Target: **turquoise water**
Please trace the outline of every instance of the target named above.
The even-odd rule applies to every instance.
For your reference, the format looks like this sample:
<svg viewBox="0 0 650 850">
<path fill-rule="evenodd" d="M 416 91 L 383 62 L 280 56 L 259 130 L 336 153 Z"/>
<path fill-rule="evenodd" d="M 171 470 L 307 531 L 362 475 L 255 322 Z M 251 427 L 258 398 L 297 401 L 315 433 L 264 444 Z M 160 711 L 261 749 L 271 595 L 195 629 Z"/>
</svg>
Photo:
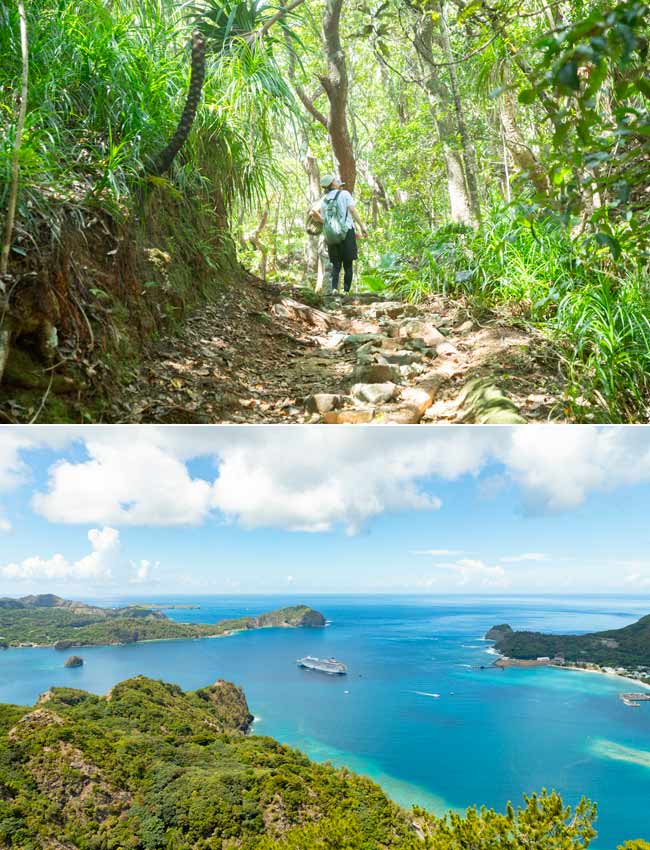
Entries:
<svg viewBox="0 0 650 850">
<path fill-rule="evenodd" d="M 416 802 L 438 811 L 482 803 L 502 809 L 506 802 L 543 787 L 558 789 L 571 804 L 585 794 L 599 803 L 598 838 L 594 846 L 603 850 L 632 837 L 650 839 L 650 705 L 627 709 L 616 696 L 627 686 L 618 679 L 593 674 L 549 669 L 518 670 L 478 669 L 493 661 L 481 636 L 494 623 L 509 622 L 513 627 L 557 631 L 585 631 L 621 627 L 650 611 L 650 599 L 542 598 L 326 597 L 300 598 L 323 612 L 331 623 L 323 630 L 264 630 L 223 638 L 83 649 L 84 668 L 63 669 L 64 654 L 48 649 L 19 649 L 0 652 L 0 701 L 30 704 L 51 685 L 68 685 L 101 693 L 128 676 L 143 674 L 194 688 L 224 677 L 244 687 L 255 721 L 255 730 L 302 749 L 314 758 L 344 764 L 377 780 L 395 800 L 407 805 Z M 230 597 L 175 600 L 200 604 L 200 610 L 168 610 L 176 620 L 211 622 L 227 616 L 259 612 L 298 601 L 287 597 Z M 299 669 L 294 660 L 305 654 L 338 657 L 349 665 L 349 676 L 333 678 Z"/>
</svg>

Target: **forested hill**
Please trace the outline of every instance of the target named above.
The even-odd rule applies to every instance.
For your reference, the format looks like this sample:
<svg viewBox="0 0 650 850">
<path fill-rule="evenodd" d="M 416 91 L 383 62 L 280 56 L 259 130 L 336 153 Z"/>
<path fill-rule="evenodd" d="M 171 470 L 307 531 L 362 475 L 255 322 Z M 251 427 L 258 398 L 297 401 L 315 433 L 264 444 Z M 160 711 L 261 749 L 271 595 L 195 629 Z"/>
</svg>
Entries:
<svg viewBox="0 0 650 850">
<path fill-rule="evenodd" d="M 313 763 L 303 754 L 266 737 L 244 736 L 253 719 L 241 689 L 223 681 L 193 692 L 183 692 L 178 686 L 139 677 L 119 683 L 104 698 L 75 689 L 55 688 L 44 694 L 34 708 L 0 705 L 0 848 L 6 850 L 230 850 L 453 850 L 468 846 L 481 850 L 504 846 L 517 850 L 531 847 L 584 850 L 594 835 L 592 806 L 583 802 L 574 814 L 554 795 L 530 798 L 525 812 L 503 816 L 485 809 L 466 818 L 437 819 L 423 811 L 408 813 L 390 801 L 376 784 L 345 769 Z"/>
<path fill-rule="evenodd" d="M 315 290 L 327 290 L 328 260 L 323 240 L 306 231 L 307 210 L 321 199 L 321 177 L 338 173 L 353 195 L 370 237 L 361 241 L 355 287 L 407 302 L 444 295 L 483 327 L 499 321 L 537 334 L 545 344 L 538 363 L 531 362 L 524 337 L 518 369 L 476 339 L 482 369 L 509 375 L 542 369 L 529 401 L 542 406 L 560 384 L 560 415 L 578 421 L 647 421 L 650 384 L 649 286 L 650 238 L 650 87 L 647 77 L 649 10 L 643 2 L 496 0 L 386 0 L 294 0 L 283 5 L 237 0 L 199 0 L 191 4 L 128 0 L 19 0 L 0 4 L 0 251 L 0 421 L 107 421 L 129 413 L 144 422 L 237 421 L 228 407 L 248 408 L 255 391 L 263 420 L 266 375 L 280 363 L 288 371 L 303 338 L 287 353 L 288 330 L 269 316 L 279 291 L 313 301 Z M 136 384 L 135 397 L 116 410 L 113 401 Z M 208 310 L 207 330 L 188 324 L 190 315 L 203 315 Z M 198 360 L 196 383 L 187 385 L 188 361 Z M 463 372 L 463 363 L 452 352 L 448 371 Z M 286 379 L 288 408 L 298 394 Z M 267 346 L 259 377 L 251 374 Z"/>
<path fill-rule="evenodd" d="M 75 646 L 130 643 L 144 640 L 167 639 L 182 639 L 224 635 L 236 631 L 272 627 L 319 627 L 326 623 L 321 613 L 304 605 L 291 606 L 259 615 L 223 620 L 214 624 L 198 624 L 177 622 L 167 617 L 162 611 L 141 606 L 131 606 L 120 608 L 104 608 L 67 601 L 51 595 L 0 600 L 0 646 L 35 645 L 53 645 L 60 650 Z"/>
<path fill-rule="evenodd" d="M 634 623 L 619 629 L 579 635 L 557 635 L 526 631 L 513 631 L 507 624 L 494 627 L 486 634 L 487 638 L 495 641 L 495 648 L 505 656 L 517 659 L 534 659 L 547 656 L 551 658 L 560 656 L 569 662 L 585 662 L 614 667 L 621 666 L 628 668 L 650 667 L 650 615 L 646 615 Z"/>
</svg>

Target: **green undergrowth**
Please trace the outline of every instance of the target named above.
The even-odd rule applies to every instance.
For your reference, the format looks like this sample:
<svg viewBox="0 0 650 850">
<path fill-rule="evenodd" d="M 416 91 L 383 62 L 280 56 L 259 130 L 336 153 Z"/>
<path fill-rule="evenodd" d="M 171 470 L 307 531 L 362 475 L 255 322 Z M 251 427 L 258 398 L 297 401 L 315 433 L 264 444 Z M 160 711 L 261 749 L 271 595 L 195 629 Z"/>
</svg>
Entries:
<svg viewBox="0 0 650 850">
<path fill-rule="evenodd" d="M 209 50 L 202 97 L 192 131 L 170 170 L 162 177 L 147 176 L 149 166 L 173 135 L 185 103 L 190 73 L 189 35 L 193 25 L 186 7 L 150 0 L 115 0 L 108 7 L 104 1 L 36 0 L 26 5 L 30 60 L 27 117 L 20 155 L 20 177 L 17 214 L 9 271 L 19 283 L 11 291 L 14 312 L 20 315 L 24 281 L 38 279 L 40 291 L 50 290 L 57 312 L 43 317 L 57 326 L 63 371 L 75 386 L 66 394 L 40 386 L 2 385 L 0 397 L 9 416 L 26 422 L 42 407 L 38 421 L 101 420 L 114 383 L 127 379 L 147 342 L 172 332 L 188 311 L 213 296 L 221 286 L 241 283 L 242 275 L 229 229 L 230 210 L 258 202 L 275 167 L 270 152 L 270 116 L 285 107 L 264 59 L 242 51 L 235 62 Z M 6 4 L 0 8 L 0 210 L 7 204 L 21 67 L 17 4 Z M 42 362 L 26 334 L 15 321 L 14 343 Z M 22 311 L 33 320 L 34 308 L 30 304 Z"/>
<path fill-rule="evenodd" d="M 650 371 L 650 281 L 646 272 L 630 264 L 616 263 L 605 248 L 599 249 L 571 233 L 559 219 L 513 206 L 494 208 L 477 232 L 459 225 L 447 225 L 432 233 L 409 219 L 407 228 L 385 224 L 383 232 L 385 250 L 373 268 L 365 272 L 361 281 L 370 289 L 390 291 L 400 297 L 416 301 L 433 292 L 466 297 L 475 309 L 490 308 L 543 329 L 556 344 L 567 380 L 566 408 L 579 421 L 630 422 L 646 421 L 649 415 Z"/>
</svg>

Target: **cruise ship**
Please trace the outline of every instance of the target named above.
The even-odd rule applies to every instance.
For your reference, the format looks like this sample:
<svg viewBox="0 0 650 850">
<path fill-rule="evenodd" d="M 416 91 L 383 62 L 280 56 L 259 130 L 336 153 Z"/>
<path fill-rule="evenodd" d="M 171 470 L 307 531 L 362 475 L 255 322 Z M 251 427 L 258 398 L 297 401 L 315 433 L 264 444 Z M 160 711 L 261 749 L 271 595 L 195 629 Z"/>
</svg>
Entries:
<svg viewBox="0 0 650 850">
<path fill-rule="evenodd" d="M 303 668 L 331 674 L 338 674 L 343 675 L 347 673 L 347 666 L 333 658 L 325 659 L 321 659 L 311 656 L 307 656 L 297 660 L 297 664 Z"/>
</svg>

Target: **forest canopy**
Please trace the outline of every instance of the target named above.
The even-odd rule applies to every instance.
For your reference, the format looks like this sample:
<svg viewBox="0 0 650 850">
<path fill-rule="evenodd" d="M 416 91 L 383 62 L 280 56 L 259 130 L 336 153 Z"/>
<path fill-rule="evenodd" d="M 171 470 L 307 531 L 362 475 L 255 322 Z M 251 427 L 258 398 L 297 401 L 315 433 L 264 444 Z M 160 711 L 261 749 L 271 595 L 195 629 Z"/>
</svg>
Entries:
<svg viewBox="0 0 650 850">
<path fill-rule="evenodd" d="M 551 850 L 586 850 L 595 835 L 596 807 L 584 798 L 573 808 L 564 805 L 558 794 L 545 792 L 526 797 L 521 807 L 508 806 L 505 815 L 485 808 L 438 818 L 419 808 L 409 812 L 394 804 L 373 781 L 344 769 L 312 762 L 304 754 L 266 737 L 244 735 L 253 720 L 242 690 L 225 681 L 187 693 L 175 685 L 138 677 L 116 684 L 105 698 L 71 688 L 52 688 L 34 708 L 0 705 L 0 847 L 7 850 L 39 850 L 43 847 L 76 847 L 92 850 L 318 850 L 368 850 L 379 847 L 395 850 L 455 850 L 469 846 L 481 850 L 502 846 L 514 849 L 538 846 Z"/>
</svg>

